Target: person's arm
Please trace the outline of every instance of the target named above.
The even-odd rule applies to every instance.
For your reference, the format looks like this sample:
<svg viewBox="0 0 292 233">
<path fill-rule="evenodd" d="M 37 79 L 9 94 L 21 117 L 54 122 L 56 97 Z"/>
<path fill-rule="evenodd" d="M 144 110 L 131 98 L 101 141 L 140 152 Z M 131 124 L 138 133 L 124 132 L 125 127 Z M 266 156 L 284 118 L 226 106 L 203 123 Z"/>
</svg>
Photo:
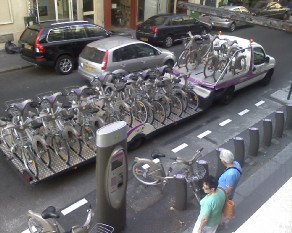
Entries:
<svg viewBox="0 0 292 233">
<path fill-rule="evenodd" d="M 204 227 L 208 221 L 208 216 L 206 215 L 202 217 L 199 229 L 198 228 L 198 233 L 202 233 L 204 228 Z"/>
<path fill-rule="evenodd" d="M 231 186 L 227 185 L 226 195 L 229 200 L 230 198 L 230 196 L 232 192 L 233 188 L 233 186 Z"/>
</svg>

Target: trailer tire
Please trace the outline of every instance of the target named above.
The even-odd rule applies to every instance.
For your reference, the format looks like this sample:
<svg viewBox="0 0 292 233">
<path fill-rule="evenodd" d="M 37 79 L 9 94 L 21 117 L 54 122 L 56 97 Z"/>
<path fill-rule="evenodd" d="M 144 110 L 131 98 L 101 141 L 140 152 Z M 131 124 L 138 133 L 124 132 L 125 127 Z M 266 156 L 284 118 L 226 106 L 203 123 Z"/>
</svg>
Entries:
<svg viewBox="0 0 292 233">
<path fill-rule="evenodd" d="M 222 97 L 220 99 L 220 104 L 224 105 L 228 105 L 232 100 L 234 95 L 234 88 L 233 86 L 228 88 L 227 88 L 224 93 Z"/>
</svg>

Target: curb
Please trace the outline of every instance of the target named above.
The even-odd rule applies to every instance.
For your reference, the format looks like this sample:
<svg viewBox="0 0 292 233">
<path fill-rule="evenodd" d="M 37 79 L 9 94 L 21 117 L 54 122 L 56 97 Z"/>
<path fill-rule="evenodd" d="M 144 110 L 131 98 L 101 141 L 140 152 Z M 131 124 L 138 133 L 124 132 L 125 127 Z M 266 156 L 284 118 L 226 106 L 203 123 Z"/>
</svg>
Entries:
<svg viewBox="0 0 292 233">
<path fill-rule="evenodd" d="M 2 73 L 6 73 L 11 71 L 24 69 L 29 68 L 34 66 L 34 64 L 29 64 L 27 65 L 17 65 L 10 67 L 4 68 L 0 68 L 0 74 Z"/>
</svg>

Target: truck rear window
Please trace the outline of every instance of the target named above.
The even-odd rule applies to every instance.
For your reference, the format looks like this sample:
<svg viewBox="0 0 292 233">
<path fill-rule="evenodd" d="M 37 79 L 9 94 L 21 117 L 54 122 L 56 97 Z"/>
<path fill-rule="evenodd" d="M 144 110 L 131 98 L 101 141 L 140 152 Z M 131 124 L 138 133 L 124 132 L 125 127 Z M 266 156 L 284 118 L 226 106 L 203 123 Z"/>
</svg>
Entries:
<svg viewBox="0 0 292 233">
<path fill-rule="evenodd" d="M 105 51 L 98 50 L 97 48 L 90 47 L 86 46 L 83 50 L 80 55 L 81 57 L 92 62 L 93 62 L 101 64 L 103 60 L 105 53 Z"/>
<path fill-rule="evenodd" d="M 37 36 L 39 32 L 38 30 L 34 30 L 29 28 L 27 28 L 22 35 L 20 39 L 23 42 L 25 42 L 29 44 L 34 44 L 36 40 Z"/>
</svg>

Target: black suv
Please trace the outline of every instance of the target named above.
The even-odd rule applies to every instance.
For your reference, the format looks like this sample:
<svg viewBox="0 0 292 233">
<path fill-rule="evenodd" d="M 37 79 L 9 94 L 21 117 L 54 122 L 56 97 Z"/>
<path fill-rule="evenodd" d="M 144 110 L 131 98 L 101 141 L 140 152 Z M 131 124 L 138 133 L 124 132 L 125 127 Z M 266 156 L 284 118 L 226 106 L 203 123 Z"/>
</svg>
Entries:
<svg viewBox="0 0 292 233">
<path fill-rule="evenodd" d="M 97 25 L 89 23 L 86 21 L 71 21 L 69 22 L 47 22 L 28 26 L 22 34 L 19 41 L 21 48 L 21 57 L 25 60 L 41 66 L 49 66 L 54 67 L 57 72 L 61 74 L 70 74 L 78 61 L 78 57 L 84 47 L 89 43 L 110 36 L 112 33 Z"/>
<path fill-rule="evenodd" d="M 151 17 L 141 24 L 137 26 L 136 34 L 136 38 L 142 41 L 152 43 L 159 43 L 168 48 L 172 46 L 175 41 L 179 41 L 183 38 L 187 37 L 187 33 L 190 31 L 194 34 L 205 34 L 209 32 L 212 28 L 211 24 L 205 23 L 207 22 L 202 22 L 188 15 L 184 14 L 160 14 Z"/>
</svg>

